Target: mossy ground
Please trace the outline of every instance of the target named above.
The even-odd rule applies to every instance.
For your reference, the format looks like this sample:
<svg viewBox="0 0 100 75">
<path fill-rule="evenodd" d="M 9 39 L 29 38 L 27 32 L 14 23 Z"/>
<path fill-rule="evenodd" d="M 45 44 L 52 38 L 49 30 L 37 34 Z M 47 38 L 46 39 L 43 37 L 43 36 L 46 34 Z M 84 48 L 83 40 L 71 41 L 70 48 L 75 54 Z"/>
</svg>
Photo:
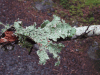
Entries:
<svg viewBox="0 0 100 75">
<path fill-rule="evenodd" d="M 72 17 L 73 18 L 68 19 L 72 21 L 74 20 L 72 19 L 77 17 L 77 20 L 83 23 L 87 23 L 86 24 L 90 23 L 99 24 L 99 22 L 96 18 L 95 16 L 94 18 L 94 11 L 91 10 L 95 7 L 98 7 L 100 5 L 100 1 L 91 0 L 93 1 L 87 0 L 69 0 L 71 1 L 65 0 L 60 0 L 55 2 L 61 6 L 59 7 L 62 7 L 64 9 L 69 10 L 70 14 Z M 66 17 L 67 13 L 66 15 L 65 12 L 61 11 L 62 12 L 57 12 L 57 10 L 55 10 L 55 13 L 56 15 L 59 14 L 59 16 L 64 17 L 62 18 Z M 57 7 L 55 4 L 54 7 Z M 90 9 L 87 9 L 88 8 Z"/>
</svg>

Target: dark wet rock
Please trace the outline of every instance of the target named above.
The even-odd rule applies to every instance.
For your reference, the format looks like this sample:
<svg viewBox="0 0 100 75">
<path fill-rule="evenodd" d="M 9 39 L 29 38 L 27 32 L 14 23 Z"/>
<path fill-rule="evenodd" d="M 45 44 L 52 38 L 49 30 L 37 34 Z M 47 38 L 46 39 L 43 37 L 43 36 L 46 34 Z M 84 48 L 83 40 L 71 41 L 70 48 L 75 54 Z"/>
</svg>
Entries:
<svg viewBox="0 0 100 75">
<path fill-rule="evenodd" d="M 45 14 L 46 10 L 41 10 L 43 14 L 44 12 Z"/>
<path fill-rule="evenodd" d="M 48 16 L 52 16 L 52 13 L 47 13 Z"/>
<path fill-rule="evenodd" d="M 67 69 L 69 67 L 65 66 L 63 67 Z"/>
<path fill-rule="evenodd" d="M 53 8 L 50 9 L 51 12 L 55 12 L 55 9 Z"/>
<path fill-rule="evenodd" d="M 43 9 L 48 9 L 52 7 L 52 5 L 43 5 Z"/>
<path fill-rule="evenodd" d="M 52 2 L 53 4 L 52 0 L 45 0 L 41 2 L 36 1 L 38 2 L 35 2 L 35 8 L 38 10 L 43 10 L 50 9 L 52 6 Z M 52 11 L 54 11 L 53 8 Z M 46 3 L 47 3 L 47 4 L 46 5 Z"/>
<path fill-rule="evenodd" d="M 87 52 L 87 53 L 91 59 L 96 60 L 100 60 L 100 57 L 99 59 L 96 53 L 97 50 L 99 50 L 98 43 L 97 42 L 93 42 L 95 43 L 91 46 L 90 47 L 88 51 Z"/>
<path fill-rule="evenodd" d="M 43 10 L 43 8 L 42 4 L 36 4 L 35 6 L 37 10 Z"/>
</svg>

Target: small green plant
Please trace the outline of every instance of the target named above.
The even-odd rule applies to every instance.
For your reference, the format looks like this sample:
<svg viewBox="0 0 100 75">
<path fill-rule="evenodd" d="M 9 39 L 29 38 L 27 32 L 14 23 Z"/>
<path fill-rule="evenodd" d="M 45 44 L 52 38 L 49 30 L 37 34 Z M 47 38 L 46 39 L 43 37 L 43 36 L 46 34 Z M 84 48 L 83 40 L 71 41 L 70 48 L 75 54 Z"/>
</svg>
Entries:
<svg viewBox="0 0 100 75">
<path fill-rule="evenodd" d="M 70 6 L 69 4 L 69 0 L 60 0 L 60 4 L 64 7 L 63 8 L 67 9 L 66 8 Z"/>
<path fill-rule="evenodd" d="M 84 18 L 83 21 L 83 22 L 87 22 Z"/>
<path fill-rule="evenodd" d="M 55 13 L 57 13 L 57 10 L 55 10 Z"/>
<path fill-rule="evenodd" d="M 85 0 L 85 4 L 88 5 L 93 5 L 91 4 L 95 5 L 100 4 L 100 0 Z"/>
<path fill-rule="evenodd" d="M 94 17 L 90 17 L 89 22 L 90 22 L 94 21 Z"/>
<path fill-rule="evenodd" d="M 67 14 L 62 11 L 60 11 L 61 18 L 62 16 L 64 18 Z"/>
</svg>

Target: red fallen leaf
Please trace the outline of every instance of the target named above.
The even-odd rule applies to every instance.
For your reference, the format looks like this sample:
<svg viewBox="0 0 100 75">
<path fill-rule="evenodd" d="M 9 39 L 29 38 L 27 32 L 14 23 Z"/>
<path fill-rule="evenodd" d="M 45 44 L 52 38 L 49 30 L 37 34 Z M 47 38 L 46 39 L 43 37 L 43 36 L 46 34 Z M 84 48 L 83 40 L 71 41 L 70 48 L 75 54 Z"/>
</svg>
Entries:
<svg viewBox="0 0 100 75">
<path fill-rule="evenodd" d="M 18 38 L 14 35 L 12 31 L 5 31 L 4 34 L 5 32 L 5 37 L 4 37 L 0 39 L 0 43 L 6 43 L 4 42 L 8 43 L 6 42 L 12 42 L 16 40 L 18 40 Z"/>
<path fill-rule="evenodd" d="M 5 36 L 8 37 L 12 37 L 14 35 L 12 31 L 5 31 Z"/>
<path fill-rule="evenodd" d="M 7 42 L 7 39 L 3 38 L 1 38 L 0 40 L 0 44 L 1 43 Z"/>
</svg>

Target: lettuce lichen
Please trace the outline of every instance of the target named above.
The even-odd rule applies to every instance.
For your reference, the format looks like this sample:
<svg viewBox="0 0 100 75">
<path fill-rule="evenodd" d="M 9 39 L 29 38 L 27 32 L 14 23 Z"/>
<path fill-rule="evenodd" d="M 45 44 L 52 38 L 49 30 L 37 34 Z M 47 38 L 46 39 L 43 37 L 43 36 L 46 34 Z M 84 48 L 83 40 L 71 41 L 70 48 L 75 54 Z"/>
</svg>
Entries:
<svg viewBox="0 0 100 75">
<path fill-rule="evenodd" d="M 49 51 L 49 52 L 53 54 L 53 58 L 55 59 L 57 58 L 58 60 L 55 64 L 55 66 L 60 64 L 60 56 L 58 54 L 64 46 L 64 45 L 60 43 L 58 44 L 54 44 L 50 39 L 54 40 L 52 41 L 57 41 L 57 39 L 61 37 L 61 38 L 65 39 L 67 37 L 72 37 L 75 33 L 76 32 L 75 28 L 72 28 L 69 24 L 65 23 L 66 22 L 62 19 L 61 21 L 60 17 L 58 17 L 55 15 L 53 15 L 54 19 L 50 22 L 51 21 L 45 20 L 41 25 L 41 27 L 36 28 L 36 22 L 35 24 L 25 28 L 22 27 L 19 22 L 14 22 L 14 27 L 16 30 L 16 32 L 14 34 L 19 37 L 19 41 L 22 40 L 20 35 L 27 36 L 29 37 L 38 44 L 39 48 L 39 50 L 37 52 L 38 55 L 40 60 L 39 63 L 40 64 L 46 65 L 45 64 L 47 59 L 48 61 L 49 57 L 47 53 L 46 52 L 48 49 Z"/>
</svg>

